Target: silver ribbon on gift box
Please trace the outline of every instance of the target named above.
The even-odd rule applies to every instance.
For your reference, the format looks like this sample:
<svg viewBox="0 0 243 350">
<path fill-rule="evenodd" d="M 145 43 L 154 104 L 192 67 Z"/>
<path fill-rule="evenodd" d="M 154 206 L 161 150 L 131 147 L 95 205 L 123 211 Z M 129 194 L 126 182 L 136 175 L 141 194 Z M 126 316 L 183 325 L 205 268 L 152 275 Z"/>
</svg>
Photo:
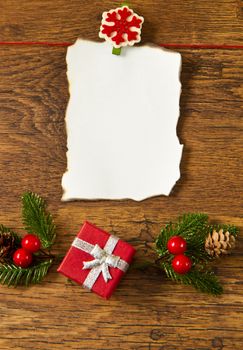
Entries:
<svg viewBox="0 0 243 350">
<path fill-rule="evenodd" d="M 91 290 L 101 272 L 106 283 L 112 278 L 111 273 L 110 275 L 109 267 L 117 268 L 124 272 L 126 272 L 129 266 L 129 264 L 118 256 L 112 254 L 119 240 L 116 236 L 111 235 L 105 245 L 103 249 L 97 244 L 93 245 L 77 237 L 73 240 L 72 246 L 85 252 L 93 256 L 95 258 L 90 261 L 83 261 L 83 269 L 91 269 L 85 280 L 82 284 L 87 288 Z"/>
</svg>

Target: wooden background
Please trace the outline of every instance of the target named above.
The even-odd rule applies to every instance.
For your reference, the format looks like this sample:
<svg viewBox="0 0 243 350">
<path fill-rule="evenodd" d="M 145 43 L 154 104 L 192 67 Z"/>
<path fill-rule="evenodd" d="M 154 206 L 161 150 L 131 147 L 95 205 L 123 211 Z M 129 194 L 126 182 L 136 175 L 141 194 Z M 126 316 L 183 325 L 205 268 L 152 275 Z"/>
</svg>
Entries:
<svg viewBox="0 0 243 350">
<path fill-rule="evenodd" d="M 181 178 L 169 197 L 161 196 L 140 202 L 128 201 L 82 201 L 61 203 L 61 177 L 66 168 L 66 139 L 64 119 L 68 96 L 65 56 L 66 47 L 1 46 L 0 51 L 0 222 L 16 229 L 21 229 L 20 206 L 20 195 L 27 190 L 35 191 L 47 199 L 58 227 L 56 250 L 60 253 L 65 253 L 82 223 L 86 219 L 132 243 L 138 250 L 137 261 L 141 261 L 145 253 L 144 240 L 152 241 L 165 223 L 188 211 L 199 211 L 208 213 L 211 220 L 219 222 L 232 223 L 242 228 L 242 145 L 243 50 L 180 50 L 183 59 L 182 76 L 181 116 L 178 126 L 178 137 L 185 146 L 181 166 Z M 226 349 L 239 350 L 243 348 L 243 283 L 242 235 L 233 254 L 217 265 L 217 272 L 225 288 L 225 294 L 218 298 L 200 294 L 191 288 L 173 284 L 157 273 L 142 273 L 131 269 L 109 302 L 69 282 L 56 272 L 56 265 L 52 269 L 42 285 L 25 288 L 9 289 L 3 285 L 0 289 L 0 349 L 72 349 L 193 350 Z M 243 4 L 241 0 L 164 0 L 156 1 L 132 1 L 133 9 L 145 17 L 143 42 L 168 43 L 242 44 Z M 0 0 L 0 41 L 75 41 L 77 37 L 98 40 L 98 32 L 102 12 L 120 4 L 116 1 L 40 0 Z"/>
</svg>

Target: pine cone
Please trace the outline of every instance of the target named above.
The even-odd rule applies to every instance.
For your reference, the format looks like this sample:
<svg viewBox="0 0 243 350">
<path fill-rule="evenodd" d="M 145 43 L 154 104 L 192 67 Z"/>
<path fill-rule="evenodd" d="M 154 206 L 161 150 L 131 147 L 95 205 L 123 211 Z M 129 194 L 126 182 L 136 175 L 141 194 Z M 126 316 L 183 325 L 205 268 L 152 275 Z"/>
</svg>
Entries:
<svg viewBox="0 0 243 350">
<path fill-rule="evenodd" d="M 7 258 L 11 256 L 12 250 L 13 252 L 15 240 L 13 235 L 9 232 L 3 232 L 1 233 L 0 234 L 0 261 L 2 261 Z"/>
<path fill-rule="evenodd" d="M 235 247 L 235 238 L 229 231 L 225 232 L 221 228 L 218 233 L 215 229 L 214 229 L 212 233 L 209 234 L 205 242 L 205 249 L 210 256 L 214 257 L 218 257 L 222 254 L 229 254 L 231 250 Z"/>
</svg>

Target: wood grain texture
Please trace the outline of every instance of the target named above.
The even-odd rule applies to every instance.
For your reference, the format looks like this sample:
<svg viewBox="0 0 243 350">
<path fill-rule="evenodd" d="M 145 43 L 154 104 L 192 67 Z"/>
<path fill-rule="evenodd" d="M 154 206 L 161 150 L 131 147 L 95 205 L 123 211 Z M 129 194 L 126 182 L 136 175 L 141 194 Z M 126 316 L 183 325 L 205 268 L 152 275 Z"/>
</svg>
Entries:
<svg viewBox="0 0 243 350">
<path fill-rule="evenodd" d="M 243 142 L 242 132 L 243 64 L 242 51 L 204 50 L 180 50 L 183 59 L 182 76 L 181 116 L 178 126 L 178 138 L 185 145 L 181 165 L 181 177 L 169 197 L 161 196 L 137 203 L 133 201 L 79 201 L 67 203 L 61 203 L 61 177 L 66 168 L 66 139 L 64 119 L 68 96 L 68 89 L 66 75 L 65 48 L 35 47 L 0 47 L 0 176 L 1 180 L 0 211 L 0 222 L 15 228 L 21 228 L 19 196 L 26 190 L 33 190 L 47 199 L 58 227 L 56 252 L 65 253 L 82 223 L 86 219 L 132 243 L 138 250 L 136 261 L 141 261 L 147 253 L 143 241 L 151 241 L 165 223 L 188 211 L 200 211 L 208 213 L 211 221 L 233 223 L 242 228 L 242 170 Z M 16 289 L 0 288 L 1 300 L 0 349 L 69 349 L 182 350 L 239 350 L 243 348 L 243 299 L 242 295 L 243 261 L 242 252 L 243 242 L 241 233 L 236 248 L 232 255 L 215 266 L 225 289 L 225 295 L 217 298 L 197 293 L 194 289 L 174 284 L 155 272 L 143 273 L 131 269 L 126 276 L 110 301 L 105 301 L 75 285 L 56 273 L 57 266 L 53 267 L 42 285 Z M 227 0 L 149 1 L 133 1 L 134 9 L 146 18 L 143 36 L 144 42 L 213 43 L 242 44 L 242 1 Z M 26 1 L 8 0 L 1 2 L 0 25 L 1 40 L 36 40 L 75 41 L 76 36 L 96 40 L 102 11 L 120 3 L 109 1 L 52 1 L 42 0 Z"/>
</svg>

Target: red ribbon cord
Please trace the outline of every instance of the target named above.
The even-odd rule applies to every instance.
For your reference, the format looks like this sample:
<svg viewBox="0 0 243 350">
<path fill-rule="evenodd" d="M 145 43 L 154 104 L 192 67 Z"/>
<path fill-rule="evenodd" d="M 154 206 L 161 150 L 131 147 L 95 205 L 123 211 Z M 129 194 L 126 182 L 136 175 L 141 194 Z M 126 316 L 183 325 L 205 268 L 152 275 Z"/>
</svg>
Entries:
<svg viewBox="0 0 243 350">
<path fill-rule="evenodd" d="M 230 50 L 241 50 L 243 49 L 243 45 L 237 45 L 215 44 L 190 44 L 162 43 L 158 46 L 169 48 L 201 49 L 209 49 Z M 0 41 L 0 45 L 16 45 L 37 46 L 52 46 L 67 47 L 72 45 L 74 43 L 68 42 L 59 42 L 37 41 L 4 41 Z"/>
</svg>

